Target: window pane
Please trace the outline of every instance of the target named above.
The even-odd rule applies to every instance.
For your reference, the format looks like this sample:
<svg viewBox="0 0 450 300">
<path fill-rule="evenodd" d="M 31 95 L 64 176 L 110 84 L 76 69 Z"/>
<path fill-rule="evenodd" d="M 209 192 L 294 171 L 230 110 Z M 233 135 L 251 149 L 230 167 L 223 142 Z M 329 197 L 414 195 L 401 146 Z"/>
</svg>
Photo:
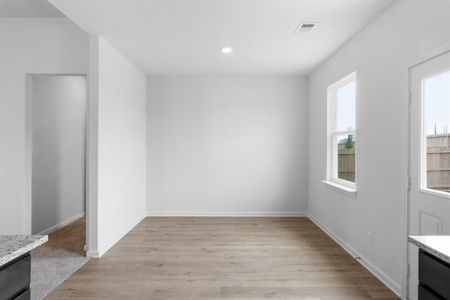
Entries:
<svg viewBox="0 0 450 300">
<path fill-rule="evenodd" d="M 343 135 L 337 136 L 336 140 L 337 146 L 337 166 L 338 164 L 337 178 L 355 183 L 355 154 L 356 140 L 353 134 Z"/>
<path fill-rule="evenodd" d="M 337 116 L 336 131 L 350 131 L 355 130 L 355 114 L 356 92 L 356 81 L 353 81 L 338 89 L 337 94 Z"/>
<path fill-rule="evenodd" d="M 448 130 L 450 126 L 450 72 L 446 72 L 430 78 L 424 81 L 424 121 L 426 140 L 426 180 L 427 188 L 450 192 L 450 143 Z"/>
</svg>

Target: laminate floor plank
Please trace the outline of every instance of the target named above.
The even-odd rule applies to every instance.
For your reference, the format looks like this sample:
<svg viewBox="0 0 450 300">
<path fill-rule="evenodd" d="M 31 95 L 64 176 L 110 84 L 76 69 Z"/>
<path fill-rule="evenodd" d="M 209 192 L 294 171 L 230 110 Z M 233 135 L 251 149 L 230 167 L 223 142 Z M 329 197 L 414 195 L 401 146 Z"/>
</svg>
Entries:
<svg viewBox="0 0 450 300">
<path fill-rule="evenodd" d="M 46 299 L 156 299 L 199 299 L 266 299 L 337 300 L 363 300 L 370 299 L 388 300 L 400 299 L 307 218 L 266 218 L 232 217 L 228 218 L 212 217 L 187 218 L 175 217 L 150 217 L 145 219 L 121 240 L 100 259 L 92 259 L 71 277 L 49 295 Z"/>
</svg>

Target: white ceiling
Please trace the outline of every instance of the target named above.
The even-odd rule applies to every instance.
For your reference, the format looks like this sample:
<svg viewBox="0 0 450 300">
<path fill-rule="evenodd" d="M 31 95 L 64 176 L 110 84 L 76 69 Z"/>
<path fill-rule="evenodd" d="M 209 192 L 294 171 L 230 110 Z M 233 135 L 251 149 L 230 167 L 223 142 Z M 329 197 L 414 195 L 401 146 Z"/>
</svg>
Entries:
<svg viewBox="0 0 450 300">
<path fill-rule="evenodd" d="M 45 0 L 0 0 L 0 17 L 22 18 L 37 17 L 64 17 L 64 15 L 60 12 L 53 6 Z"/>
<path fill-rule="evenodd" d="M 326 58 L 391 4 L 395 0 L 48 0 L 88 33 L 101 35 L 128 57 L 143 70 L 150 74 L 305 74 Z M 292 34 L 300 21 L 319 22 L 318 27 L 309 34 Z M 220 49 L 225 46 L 233 47 L 235 51 L 229 55 L 221 54 Z"/>
</svg>

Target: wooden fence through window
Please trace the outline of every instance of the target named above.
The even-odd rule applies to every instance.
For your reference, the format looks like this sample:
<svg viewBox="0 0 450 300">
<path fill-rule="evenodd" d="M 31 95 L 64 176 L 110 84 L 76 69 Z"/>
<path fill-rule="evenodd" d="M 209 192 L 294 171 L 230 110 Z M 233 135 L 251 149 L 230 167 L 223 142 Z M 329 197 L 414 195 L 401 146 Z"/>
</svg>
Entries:
<svg viewBox="0 0 450 300">
<path fill-rule="evenodd" d="M 427 188 L 445 191 L 450 191 L 450 134 L 439 134 L 437 135 L 431 135 L 427 136 Z M 338 177 L 342 179 L 354 182 L 355 180 L 355 146 L 351 149 L 346 149 L 344 142 L 338 145 Z M 386 153 L 379 153 L 380 160 Z"/>
</svg>

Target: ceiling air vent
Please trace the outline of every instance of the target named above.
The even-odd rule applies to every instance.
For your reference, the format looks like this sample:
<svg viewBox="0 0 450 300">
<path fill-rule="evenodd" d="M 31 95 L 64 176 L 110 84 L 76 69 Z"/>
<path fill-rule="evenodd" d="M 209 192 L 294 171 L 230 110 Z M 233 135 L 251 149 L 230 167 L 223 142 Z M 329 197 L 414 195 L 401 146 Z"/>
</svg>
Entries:
<svg viewBox="0 0 450 300">
<path fill-rule="evenodd" d="M 310 32 L 317 27 L 317 23 L 313 23 L 309 22 L 310 23 L 301 22 L 297 27 L 295 31 L 294 30 L 294 34 L 301 33 L 306 33 Z"/>
</svg>

